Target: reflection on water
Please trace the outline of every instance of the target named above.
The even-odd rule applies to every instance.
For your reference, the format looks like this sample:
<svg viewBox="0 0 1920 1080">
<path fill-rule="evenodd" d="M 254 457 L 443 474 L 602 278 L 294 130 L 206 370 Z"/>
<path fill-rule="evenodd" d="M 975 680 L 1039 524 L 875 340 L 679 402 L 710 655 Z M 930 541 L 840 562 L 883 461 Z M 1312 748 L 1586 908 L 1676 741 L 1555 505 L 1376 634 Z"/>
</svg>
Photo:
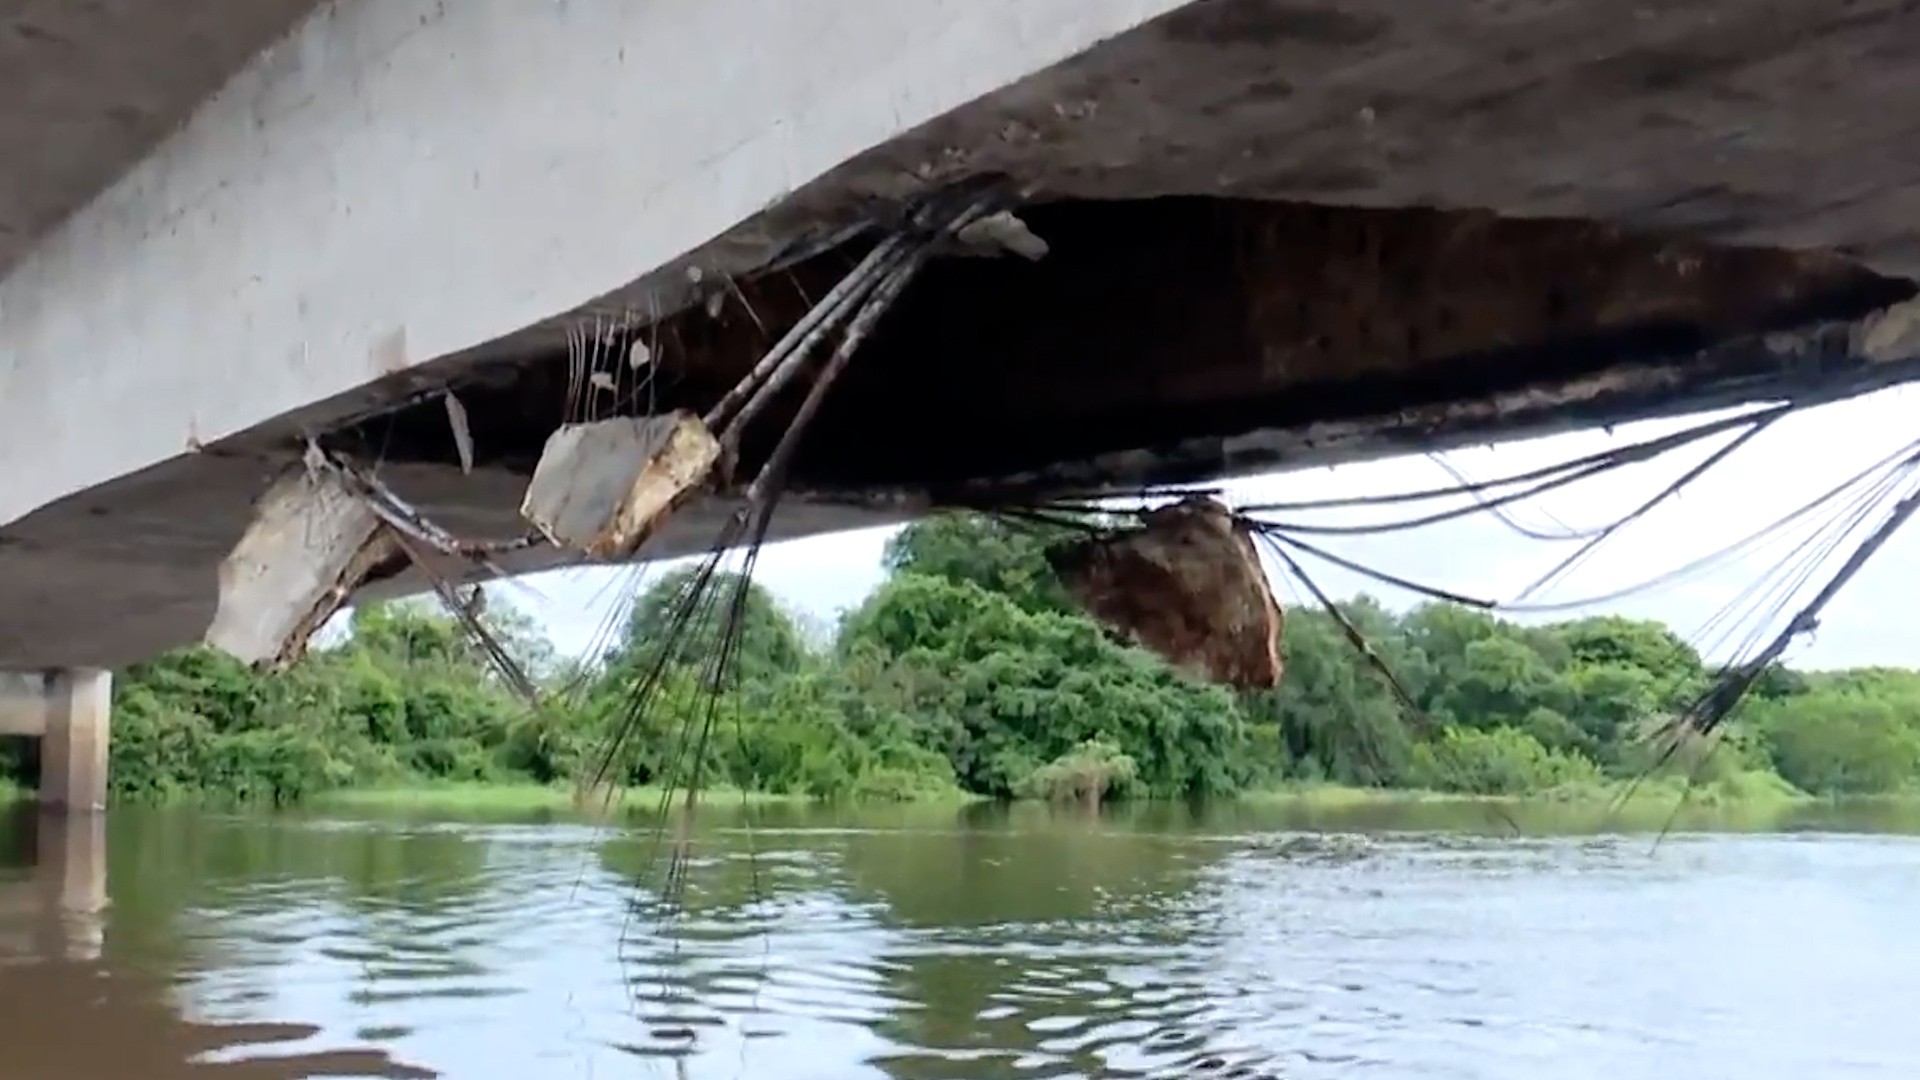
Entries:
<svg viewBox="0 0 1920 1080">
<path fill-rule="evenodd" d="M 166 990 L 165 953 L 122 964 L 107 947 L 108 901 L 107 824 L 102 818 L 62 821 L 26 813 L 10 814 L 0 838 L 0 1026 L 0 1074 L 22 1080 L 61 1077 L 192 1077 L 207 1080 L 283 1080 L 317 1076 L 431 1077 L 431 1070 L 398 1068 L 378 1049 L 329 1053 L 297 1053 L 298 1044 L 322 1032 L 318 1024 L 264 1021 L 209 1024 L 186 1018 Z"/>
<path fill-rule="evenodd" d="M 662 908 L 652 836 L 560 824 L 339 821 L 117 812 L 105 827 L 14 818 L 0 836 L 0 1068 L 7 1080 L 356 1077 L 1313 1077 L 1917 1077 L 1920 1051 L 1908 1013 L 1920 996 L 1920 939 L 1909 911 L 1920 890 L 1920 842 L 1896 834 L 1680 835 L 1653 850 L 1644 836 L 1497 837 L 1439 807 L 1353 808 L 1373 831 L 1306 831 L 1341 824 L 1305 807 L 1235 807 L 1196 817 L 1164 807 L 1097 821 L 1039 811 L 824 817 L 788 812 L 717 824 L 703 836 L 678 909 Z"/>
</svg>

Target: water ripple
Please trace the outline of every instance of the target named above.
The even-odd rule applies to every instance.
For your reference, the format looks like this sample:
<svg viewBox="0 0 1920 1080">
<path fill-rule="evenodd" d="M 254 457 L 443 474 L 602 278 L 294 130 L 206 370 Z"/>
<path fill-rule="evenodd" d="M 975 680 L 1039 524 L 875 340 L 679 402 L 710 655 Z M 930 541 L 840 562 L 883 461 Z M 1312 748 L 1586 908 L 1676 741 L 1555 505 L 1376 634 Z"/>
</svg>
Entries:
<svg viewBox="0 0 1920 1080">
<path fill-rule="evenodd" d="M 1920 844 L 1894 839 L 1678 837 L 1656 854 L 1640 839 L 1490 840 L 1454 837 L 1257 834 L 1184 838 L 1109 830 L 739 830 L 706 835 L 673 902 L 662 896 L 657 846 L 646 838 L 576 827 L 399 827 L 229 820 L 190 822 L 192 844 L 164 830 L 119 848 L 105 911 L 49 896 L 45 877 L 0 867 L 0 1015 L 8 1016 L 8 1080 L 90 1075 L 299 1077 L 341 1075 L 502 1078 L 631 1075 L 794 1078 L 1183 1077 L 1598 1077 L 1688 1075 L 1903 1077 L 1920 1074 L 1902 1003 L 1920 999 L 1920 953 L 1906 908 L 1920 884 Z M 99 1031 L 98 1048 L 146 1046 L 142 1062 L 87 1065 L 57 1033 L 79 1022 Z M 174 860 L 144 857 L 152 847 L 200 853 Z"/>
</svg>

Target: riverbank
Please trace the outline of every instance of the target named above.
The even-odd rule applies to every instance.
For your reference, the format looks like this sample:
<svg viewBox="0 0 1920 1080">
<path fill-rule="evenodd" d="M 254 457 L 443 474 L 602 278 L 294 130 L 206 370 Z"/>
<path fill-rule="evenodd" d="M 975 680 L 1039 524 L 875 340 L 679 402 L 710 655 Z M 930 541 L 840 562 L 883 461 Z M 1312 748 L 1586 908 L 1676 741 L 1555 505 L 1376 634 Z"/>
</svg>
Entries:
<svg viewBox="0 0 1920 1080">
<path fill-rule="evenodd" d="M 1194 820 L 1218 827 L 1274 832 L 1397 833 L 1463 833 L 1512 836 L 1693 833 L 1868 832 L 1920 835 L 1920 792 L 1839 798 L 1805 795 L 1773 779 L 1701 786 L 1688 793 L 1679 779 L 1648 781 L 1629 790 L 1626 784 L 1568 788 L 1514 797 L 1321 785 L 1258 790 L 1191 808 L 1180 802 L 1138 800 L 1107 805 L 1098 816 L 1099 827 L 1188 830 Z M 608 812 L 576 806 L 573 788 L 525 783 L 427 782 L 409 785 L 338 790 L 314 796 L 279 812 L 261 804 L 208 803 L 204 806 L 264 822 L 280 815 L 422 822 L 525 824 L 649 819 L 656 816 L 667 793 L 658 787 L 624 791 Z M 994 806 L 992 800 L 961 794 L 910 801 L 820 803 L 805 796 L 713 789 L 696 800 L 721 823 L 748 812 L 757 820 L 797 825 L 830 823 L 894 829 L 948 821 L 974 807 L 1025 828 L 1049 829 L 1072 821 L 1081 829 L 1095 820 L 1077 805 L 1053 806 L 1029 800 Z M 0 808 L 30 804 L 32 789 L 0 788 Z M 684 791 L 669 800 L 674 812 L 684 805 Z M 180 799 L 173 804 L 184 810 L 196 800 Z M 142 806 L 121 804 L 116 809 L 140 812 Z"/>
<path fill-rule="evenodd" d="M 1830 801 L 1801 792 L 1769 773 L 1748 773 L 1688 788 L 1683 779 L 1669 776 L 1633 784 L 1624 782 L 1569 786 L 1509 797 L 1408 789 L 1366 788 L 1327 784 L 1300 785 L 1251 791 L 1221 801 L 1222 805 L 1285 806 L 1322 813 L 1410 806 L 1502 806 L 1553 809 L 1672 813 L 1677 807 L 1692 811 L 1756 812 Z M 334 790 L 314 796 L 303 805 L 319 811 L 412 812 L 519 814 L 579 812 L 573 786 L 506 782 L 424 782 L 374 788 Z M 700 806 L 722 808 L 814 805 L 808 796 L 714 788 L 700 792 L 696 800 Z M 617 811 L 652 812 L 666 802 L 679 807 L 686 794 L 654 787 L 620 790 L 612 805 Z M 989 800 L 953 790 L 909 801 L 910 806 L 958 805 Z M 1919 795 L 1886 796 L 1887 802 L 1920 804 Z"/>
<path fill-rule="evenodd" d="M 1799 791 L 1770 773 L 1745 773 L 1689 788 L 1682 777 L 1664 777 L 1633 784 L 1623 782 L 1565 787 L 1521 796 L 1490 796 L 1439 792 L 1315 786 L 1251 793 L 1233 801 L 1226 817 L 1249 815 L 1278 823 L 1277 827 L 1316 830 L 1459 831 L 1533 835 L 1612 833 L 1863 831 L 1920 835 L 1920 791 L 1854 796 L 1818 796 Z"/>
<path fill-rule="evenodd" d="M 579 809 L 574 786 L 505 782 L 425 782 L 417 784 L 331 791 L 314 796 L 305 805 L 320 810 L 400 811 L 407 810 L 489 813 L 575 812 Z M 721 789 L 702 790 L 696 798 L 701 806 L 803 805 L 809 801 L 803 796 Z M 675 806 L 683 801 L 686 794 L 655 787 L 642 787 L 619 790 L 610 805 L 615 809 L 653 810 L 670 795 Z M 599 809 L 594 804 L 583 809 Z"/>
<path fill-rule="evenodd" d="M 1556 788 L 1517 796 L 1494 796 L 1411 789 L 1366 788 L 1328 784 L 1303 784 L 1245 792 L 1213 804 L 1222 810 L 1278 811 L 1305 824 L 1335 824 L 1416 810 L 1437 820 L 1454 818 L 1542 825 L 1552 832 L 1564 827 L 1663 828 L 1675 823 L 1761 830 L 1805 810 L 1842 803 L 1873 806 L 1894 818 L 1920 820 L 1920 792 L 1840 800 L 1808 795 L 1769 773 L 1746 773 L 1690 788 L 1679 777 Z M 425 781 L 380 787 L 340 789 L 317 794 L 297 804 L 302 813 L 500 818 L 556 818 L 589 816 L 605 807 L 578 805 L 573 786 L 514 782 Z M 747 808 L 804 808 L 818 804 L 807 796 L 715 788 L 697 795 L 699 806 L 726 811 Z M 609 807 L 614 814 L 653 814 L 665 803 L 681 807 L 686 793 L 643 787 L 620 791 Z M 955 790 L 903 803 L 866 804 L 870 810 L 889 805 L 917 810 L 991 801 Z M 0 804 L 33 798 L 32 790 L 0 780 Z M 1135 810 L 1159 804 L 1137 802 Z"/>
<path fill-rule="evenodd" d="M 413 784 L 361 789 L 342 789 L 316 795 L 303 805 L 321 811 L 406 811 L 458 813 L 559 813 L 596 812 L 608 805 L 598 801 L 583 807 L 577 803 L 574 786 L 513 783 L 428 782 Z M 720 787 L 701 790 L 695 797 L 701 807 L 726 808 L 815 805 L 817 801 L 805 795 L 744 791 L 735 788 Z M 649 786 L 618 790 L 611 805 L 615 812 L 655 812 L 665 803 L 677 808 L 685 803 L 686 791 Z M 909 801 L 913 806 L 956 806 L 985 800 L 953 789 Z"/>
<path fill-rule="evenodd" d="M 1819 797 L 1802 792 L 1772 773 L 1751 772 L 1689 786 L 1683 778 L 1668 776 L 1635 782 L 1623 781 L 1569 785 L 1514 795 L 1489 795 L 1404 788 L 1368 788 L 1327 784 L 1308 784 L 1253 791 L 1237 796 L 1240 801 L 1257 803 L 1276 802 L 1301 803 L 1332 809 L 1355 806 L 1418 803 L 1495 803 L 1579 806 L 1660 805 L 1669 807 L 1683 799 L 1691 806 L 1777 805 L 1821 801 Z M 1898 800 L 1910 796 L 1889 796 Z"/>
</svg>

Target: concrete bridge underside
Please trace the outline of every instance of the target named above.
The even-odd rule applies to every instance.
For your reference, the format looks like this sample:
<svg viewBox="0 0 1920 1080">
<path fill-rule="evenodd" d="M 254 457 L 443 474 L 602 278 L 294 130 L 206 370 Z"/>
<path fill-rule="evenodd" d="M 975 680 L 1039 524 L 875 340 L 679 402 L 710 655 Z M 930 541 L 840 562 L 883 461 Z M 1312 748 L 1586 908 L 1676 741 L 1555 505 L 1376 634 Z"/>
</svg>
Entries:
<svg viewBox="0 0 1920 1080">
<path fill-rule="evenodd" d="M 308 436 L 375 461 L 395 489 L 461 535 L 505 537 L 542 442 L 564 416 L 569 331 L 648 341 L 657 375 L 643 396 L 652 407 L 708 405 L 874 241 L 854 227 L 893 215 L 908 198 L 972 176 L 1005 175 L 1032 193 L 1022 217 L 1051 247 L 1045 259 L 943 259 L 919 281 L 851 368 L 795 466 L 798 492 L 776 531 L 789 536 L 897 519 L 935 501 L 1136 486 L 1343 460 L 1799 393 L 1832 393 L 1910 377 L 1900 317 L 1920 264 L 1920 170 L 1898 102 L 1920 95 L 1920 13 L 1888 0 L 1786 6 L 1754 0 L 1461 4 L 1247 0 L 889 0 L 368 0 L 174 3 L 69 5 L 0 1 L 0 92 L 29 103 L 0 125 L 0 669 L 113 668 L 199 637 L 214 615 L 217 569 Z M 652 553 L 698 548 L 727 504 L 716 497 L 675 519 Z M 464 473 L 438 392 L 452 387 L 469 414 L 476 468 Z"/>
</svg>

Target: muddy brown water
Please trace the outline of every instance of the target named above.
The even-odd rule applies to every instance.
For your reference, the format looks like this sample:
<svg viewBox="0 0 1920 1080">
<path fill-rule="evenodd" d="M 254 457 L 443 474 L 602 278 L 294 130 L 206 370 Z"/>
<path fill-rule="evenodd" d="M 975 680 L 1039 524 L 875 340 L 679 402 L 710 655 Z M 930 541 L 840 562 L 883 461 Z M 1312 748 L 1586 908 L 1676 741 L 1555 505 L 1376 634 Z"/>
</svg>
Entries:
<svg viewBox="0 0 1920 1080">
<path fill-rule="evenodd" d="M 1023 1077 L 1793 1078 L 1920 1077 L 1920 818 L 1891 808 L 1832 808 L 1766 823 L 1768 832 L 1607 835 L 1575 821 L 1522 818 L 1525 835 L 1502 834 L 1476 809 L 1410 806 L 1330 812 L 1276 806 L 1193 812 L 1165 807 L 1097 819 L 1030 808 L 821 813 L 793 810 L 708 814 L 681 908 L 663 909 L 651 830 L 536 821 L 114 812 L 101 830 L 50 827 L 19 813 L 0 834 L 0 1076 L 10 1080 L 364 1077 L 988 1078 Z"/>
</svg>

